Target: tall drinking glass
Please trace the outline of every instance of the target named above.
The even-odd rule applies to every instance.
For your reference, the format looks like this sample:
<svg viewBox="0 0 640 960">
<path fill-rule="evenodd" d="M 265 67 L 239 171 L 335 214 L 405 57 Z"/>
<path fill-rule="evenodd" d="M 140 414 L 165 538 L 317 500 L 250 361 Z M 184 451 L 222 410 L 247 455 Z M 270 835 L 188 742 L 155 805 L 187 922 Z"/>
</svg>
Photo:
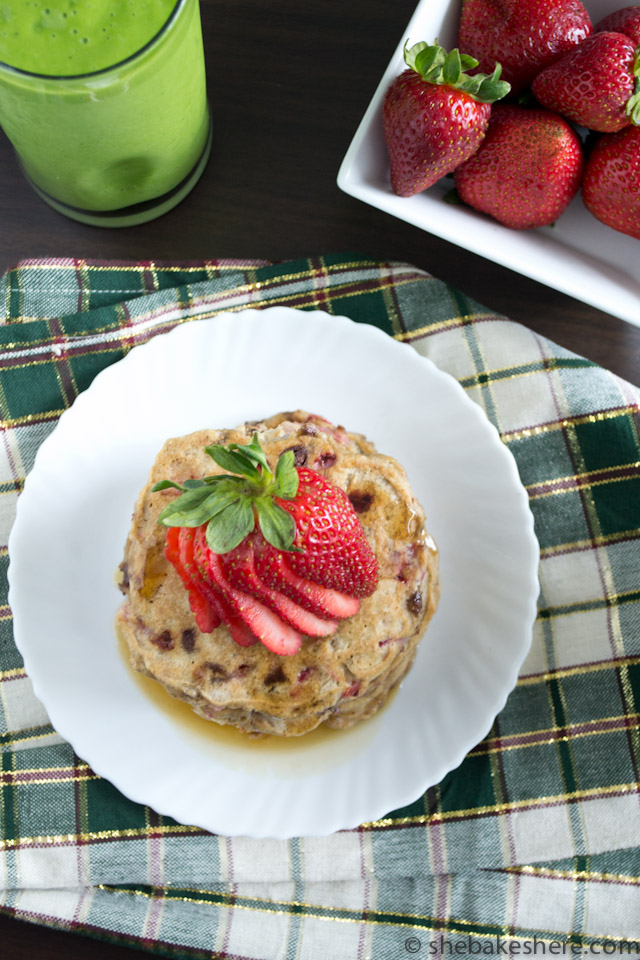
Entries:
<svg viewBox="0 0 640 960">
<path fill-rule="evenodd" d="M 54 208 L 74 219 L 98 226 L 127 226 L 151 220 L 177 205 L 196 183 L 206 165 L 211 145 L 210 115 L 207 102 L 199 0 L 2 0 L 0 7 L 0 123 L 14 147 L 25 174 L 39 195 Z"/>
</svg>

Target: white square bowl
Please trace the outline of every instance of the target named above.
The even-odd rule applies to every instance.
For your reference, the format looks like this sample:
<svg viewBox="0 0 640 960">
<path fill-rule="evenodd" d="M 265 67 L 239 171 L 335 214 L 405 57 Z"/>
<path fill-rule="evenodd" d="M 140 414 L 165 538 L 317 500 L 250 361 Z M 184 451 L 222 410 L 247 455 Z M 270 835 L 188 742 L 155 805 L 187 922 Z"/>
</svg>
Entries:
<svg viewBox="0 0 640 960">
<path fill-rule="evenodd" d="M 404 69 L 403 48 L 406 40 L 412 43 L 437 39 L 448 49 L 456 45 L 461 0 L 421 0 L 386 70 L 340 167 L 337 185 L 346 193 L 435 235 L 636 325 L 640 326 L 640 242 L 603 225 L 586 210 L 579 194 L 553 226 L 524 231 L 510 229 L 467 207 L 448 204 L 442 198 L 453 186 L 451 179 L 443 179 L 421 194 L 405 199 L 394 194 L 390 186 L 388 157 L 382 129 L 382 102 L 389 83 Z M 625 5 L 626 0 L 583 0 L 595 23 L 608 13 Z"/>
</svg>

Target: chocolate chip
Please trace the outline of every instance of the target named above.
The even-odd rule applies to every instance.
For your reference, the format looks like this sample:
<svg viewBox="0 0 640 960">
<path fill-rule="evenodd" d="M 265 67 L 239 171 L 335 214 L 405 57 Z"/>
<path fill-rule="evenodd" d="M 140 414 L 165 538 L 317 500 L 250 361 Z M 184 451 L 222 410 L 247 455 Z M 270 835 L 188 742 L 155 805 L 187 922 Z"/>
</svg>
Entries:
<svg viewBox="0 0 640 960">
<path fill-rule="evenodd" d="M 327 468 L 333 466 L 337 459 L 337 455 L 332 451 L 324 451 L 315 459 L 315 465 L 320 468 Z"/>
<path fill-rule="evenodd" d="M 238 666 L 234 672 L 234 675 L 241 677 L 248 675 L 254 668 L 252 664 L 243 663 Z"/>
<path fill-rule="evenodd" d="M 223 682 L 228 680 L 228 672 L 222 664 L 206 661 L 197 669 L 196 674 L 200 680 L 205 674 L 211 682 Z"/>
<path fill-rule="evenodd" d="M 349 492 L 348 496 L 356 513 L 365 513 L 370 507 L 373 502 L 374 498 L 373 494 L 368 492 L 360 491 L 353 491 Z"/>
<path fill-rule="evenodd" d="M 282 666 L 278 665 L 271 670 L 264 679 L 264 684 L 267 686 L 284 682 L 288 679 L 287 678 Z"/>
<path fill-rule="evenodd" d="M 417 615 L 422 611 L 423 603 L 422 595 L 420 590 L 417 590 L 406 599 L 406 606 L 410 613 Z"/>
<path fill-rule="evenodd" d="M 161 650 L 167 651 L 173 649 L 174 643 L 170 630 L 165 630 L 150 641 Z"/>
<path fill-rule="evenodd" d="M 294 465 L 297 467 L 302 467 L 307 463 L 308 455 L 308 449 L 302 444 L 295 444 L 297 445 L 287 448 L 283 453 L 291 449 L 294 453 Z"/>
<path fill-rule="evenodd" d="M 303 427 L 301 431 L 303 435 L 313 436 L 318 435 L 320 431 L 316 425 L 311 422 L 307 422 Z"/>
<path fill-rule="evenodd" d="M 187 652 L 191 652 L 194 650 L 196 638 L 194 629 L 188 628 L 183 631 L 181 641 L 182 648 Z"/>
</svg>

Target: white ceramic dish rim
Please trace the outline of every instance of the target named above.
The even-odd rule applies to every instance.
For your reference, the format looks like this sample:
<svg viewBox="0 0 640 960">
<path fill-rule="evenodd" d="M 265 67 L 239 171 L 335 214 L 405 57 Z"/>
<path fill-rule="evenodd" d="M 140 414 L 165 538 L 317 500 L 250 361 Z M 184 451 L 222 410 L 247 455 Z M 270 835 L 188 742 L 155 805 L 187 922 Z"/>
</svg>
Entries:
<svg viewBox="0 0 640 960">
<path fill-rule="evenodd" d="M 305 335 L 314 344 L 319 336 L 357 345 L 357 354 L 399 365 L 404 374 L 429 383 L 464 412 L 460 421 L 498 464 L 499 482 L 508 488 L 516 527 L 523 588 L 515 603 L 519 628 L 497 688 L 493 690 L 472 730 L 429 774 L 411 778 L 411 784 L 397 782 L 397 778 L 385 778 L 391 792 L 373 797 L 352 783 L 353 795 L 346 807 L 322 811 L 321 806 L 310 815 L 283 802 L 283 795 L 308 796 L 334 785 L 345 788 L 344 763 L 338 763 L 339 778 L 332 781 L 335 771 L 325 775 L 307 770 L 292 788 L 280 780 L 270 794 L 279 808 L 266 824 L 257 823 L 254 813 L 228 800 L 224 809 L 203 810 L 202 796 L 163 781 L 162 788 L 139 775 L 136 763 L 118 761 L 129 754 L 118 754 L 97 732 L 108 719 L 103 715 L 88 724 L 86 711 L 95 709 L 80 676 L 64 690 L 55 684 L 60 677 L 55 662 L 43 656 L 42 636 L 38 647 L 37 635 L 46 621 L 33 600 L 33 582 L 40 561 L 29 552 L 29 526 L 47 508 L 37 501 L 43 494 L 42 480 L 54 473 L 68 443 L 82 461 L 87 452 L 78 450 L 73 435 L 100 402 L 144 365 L 157 371 L 159 358 L 178 355 L 181 341 L 217 338 L 238 338 L 239 323 L 244 324 L 247 344 L 266 343 L 286 345 L 294 332 L 292 313 L 299 325 L 299 311 L 278 307 L 220 315 L 212 320 L 190 323 L 134 349 L 127 357 L 98 374 L 90 388 L 78 397 L 73 407 L 62 416 L 56 429 L 41 446 L 19 502 L 16 522 L 10 535 L 10 603 L 14 612 L 16 640 L 35 691 L 47 709 L 54 727 L 94 769 L 134 801 L 149 805 L 183 823 L 193 823 L 211 831 L 231 835 L 271 836 L 324 835 L 381 817 L 389 811 L 408 804 L 462 761 L 466 753 L 485 735 L 516 682 L 518 670 L 528 650 L 536 612 L 538 548 L 526 495 L 519 479 L 515 462 L 494 428 L 453 378 L 413 351 L 372 326 L 318 312 L 305 314 Z M 141 698 L 135 709 L 149 721 L 161 723 L 153 706 Z M 129 477 L 127 491 L 117 491 L 118 500 L 131 506 L 139 487 Z M 406 696 L 403 689 L 387 711 L 392 723 Z M 240 781 L 245 774 L 237 770 L 230 773 L 223 758 L 227 787 Z M 269 797 L 272 769 L 258 782 Z M 119 661 L 125 693 L 131 693 L 135 688 L 123 679 L 127 672 Z M 419 679 L 415 667 L 405 684 L 415 687 Z M 349 769 L 360 762 L 360 752 L 349 758 Z M 266 337 L 267 321 L 278 335 Z M 104 676 L 109 678 L 109 662 L 102 665 Z M 201 791 L 212 780 L 202 776 Z M 363 753 L 371 749 L 365 735 Z M 451 724 L 455 726 L 457 717 L 452 709 Z M 77 640 L 75 651 L 83 656 Z M 381 734 L 372 727 L 374 739 Z M 56 589 L 65 589 L 62 579 Z"/>
</svg>

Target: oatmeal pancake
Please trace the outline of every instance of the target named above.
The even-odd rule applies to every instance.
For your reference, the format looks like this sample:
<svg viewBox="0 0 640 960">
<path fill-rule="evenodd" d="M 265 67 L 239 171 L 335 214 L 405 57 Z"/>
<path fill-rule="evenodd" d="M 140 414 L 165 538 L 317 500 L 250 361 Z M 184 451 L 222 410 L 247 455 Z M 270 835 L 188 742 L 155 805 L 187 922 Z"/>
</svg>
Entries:
<svg viewBox="0 0 640 960">
<path fill-rule="evenodd" d="M 137 500 L 121 569 L 125 600 L 117 616 L 117 628 L 126 642 L 134 669 L 157 680 L 170 694 L 189 703 L 198 714 L 217 723 L 231 724 L 251 734 L 302 735 L 323 723 L 331 727 L 347 727 L 374 714 L 409 670 L 419 642 L 436 608 L 439 595 L 437 550 L 426 529 L 424 511 L 412 493 L 404 470 L 397 461 L 378 452 L 368 439 L 303 411 L 293 411 L 225 430 L 204 430 L 166 441 Z M 340 621 L 332 636 L 306 637 L 294 655 L 278 655 L 259 642 L 245 647 L 234 641 L 224 622 L 208 633 L 197 627 L 182 580 L 165 555 L 166 528 L 157 522 L 161 512 L 175 497 L 175 489 L 153 490 L 154 485 L 166 478 L 179 484 L 221 471 L 204 449 L 212 444 L 248 444 L 256 433 L 272 471 L 284 451 L 292 450 L 296 467 L 314 470 L 347 494 L 377 561 L 378 583 L 372 595 L 361 597 L 356 614 Z"/>
</svg>

